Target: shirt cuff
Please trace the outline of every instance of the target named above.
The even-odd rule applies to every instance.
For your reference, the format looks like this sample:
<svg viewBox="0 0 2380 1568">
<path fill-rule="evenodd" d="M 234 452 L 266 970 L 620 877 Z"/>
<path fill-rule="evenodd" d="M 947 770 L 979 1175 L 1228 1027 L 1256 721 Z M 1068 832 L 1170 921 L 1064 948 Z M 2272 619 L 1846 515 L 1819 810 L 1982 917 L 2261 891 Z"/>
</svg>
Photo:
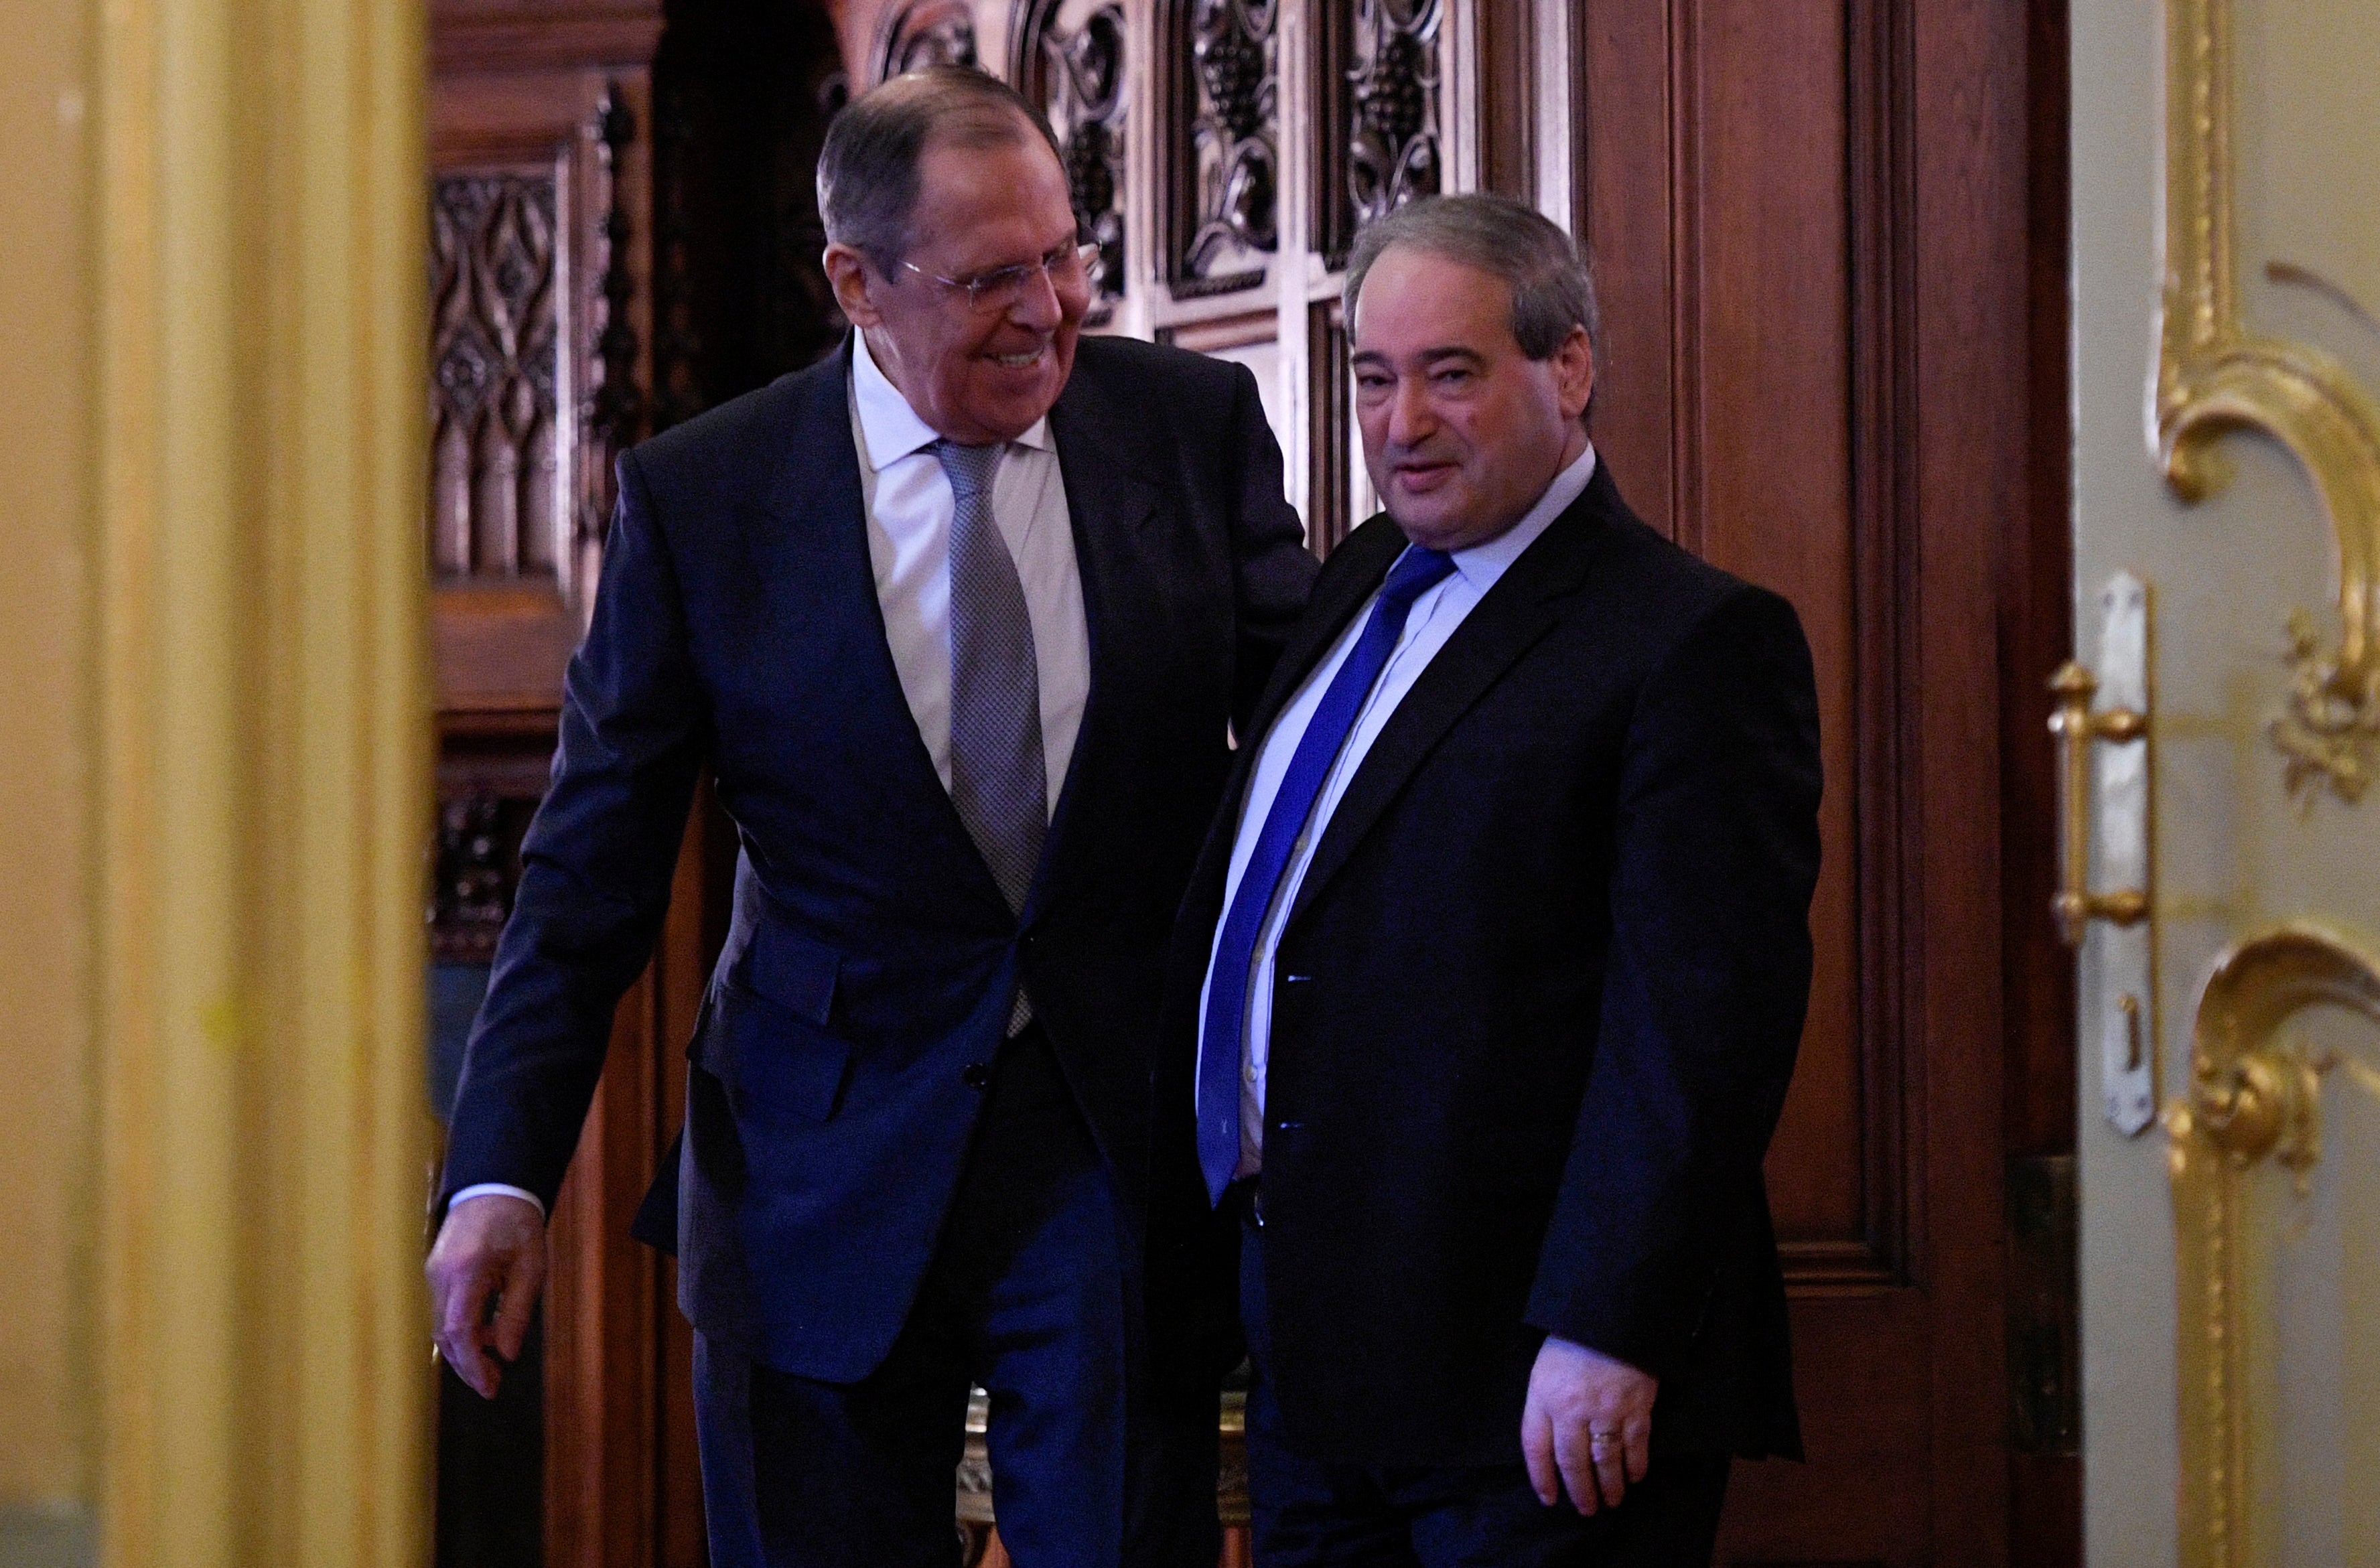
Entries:
<svg viewBox="0 0 2380 1568">
<path fill-rule="evenodd" d="M 541 1219 L 545 1216 L 545 1206 L 535 1195 L 519 1187 L 499 1183 L 489 1183 L 470 1185 L 455 1193 L 448 1203 L 449 1213 L 455 1207 L 475 1197 L 495 1195 L 505 1195 L 525 1200 L 536 1208 Z"/>
</svg>

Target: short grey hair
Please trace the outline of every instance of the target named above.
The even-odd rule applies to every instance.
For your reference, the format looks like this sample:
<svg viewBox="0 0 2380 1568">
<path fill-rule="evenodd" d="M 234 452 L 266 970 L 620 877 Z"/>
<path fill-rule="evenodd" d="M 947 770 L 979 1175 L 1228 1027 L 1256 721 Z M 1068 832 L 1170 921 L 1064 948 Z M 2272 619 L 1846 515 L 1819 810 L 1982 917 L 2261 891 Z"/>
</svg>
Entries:
<svg viewBox="0 0 2380 1568">
<path fill-rule="evenodd" d="M 887 275 L 901 264 L 911 241 L 910 225 L 919 190 L 919 164 L 929 144 L 974 148 L 1015 145 L 1038 136 L 1063 170 L 1065 161 L 1047 118 L 1005 82 L 969 67 L 930 67 L 894 77 L 845 105 L 830 123 L 820 156 L 816 178 L 819 209 L 828 242 L 855 248 Z"/>
<path fill-rule="evenodd" d="M 1348 263 L 1342 300 L 1342 312 L 1352 330 L 1361 287 L 1370 269 L 1389 248 L 1402 245 L 1431 253 L 1501 278 L 1511 288 L 1511 328 L 1524 353 L 1534 361 L 1549 359 L 1575 329 L 1586 331 L 1591 350 L 1600 351 L 1600 323 L 1590 268 L 1563 229 L 1527 205 L 1504 196 L 1479 193 L 1420 198 L 1372 223 L 1359 233 Z"/>
</svg>

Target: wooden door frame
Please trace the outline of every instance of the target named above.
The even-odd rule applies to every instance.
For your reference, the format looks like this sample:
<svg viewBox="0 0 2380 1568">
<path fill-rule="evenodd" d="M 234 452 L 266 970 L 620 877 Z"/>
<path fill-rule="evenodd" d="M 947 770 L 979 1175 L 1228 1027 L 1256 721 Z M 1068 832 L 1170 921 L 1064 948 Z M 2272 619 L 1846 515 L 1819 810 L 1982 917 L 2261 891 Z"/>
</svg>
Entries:
<svg viewBox="0 0 2380 1568">
<path fill-rule="evenodd" d="M 1894 1043 L 1867 1061 L 1872 1197 L 1857 1252 L 1792 1258 L 1797 1300 L 1809 1304 L 1859 1295 L 1907 1303 L 1929 1348 L 1925 1541 L 1935 1562 L 1999 1563 L 2067 1542 L 2070 1514 L 2053 1513 L 2073 1473 L 2014 1454 L 2007 1432 L 2003 1179 L 2009 1153 L 2072 1147 L 2072 1042 L 2062 954 L 2047 950 L 2038 904 L 2047 776 L 2035 664 L 2066 643 L 2063 252 L 2064 152 L 2063 0 L 1850 0 L 1854 482 L 1863 620 L 1875 617 L 1860 687 L 1876 749 L 1858 779 L 1829 782 L 1862 791 L 1862 926 L 1894 956 L 1873 967 L 1863 1027 Z M 657 1514 L 614 1488 L 662 1489 L 673 1470 L 657 1444 L 666 1388 L 607 1389 L 599 1367 L 628 1366 L 618 1344 L 596 1362 L 554 1345 L 589 1402 L 626 1401 L 603 1426 L 637 1440 L 620 1453 L 554 1453 L 574 1505 L 596 1499 L 636 1516 L 558 1561 L 645 1562 L 595 1546 L 606 1538 L 650 1553 Z M 640 1060 L 603 1145 L 619 1144 L 588 1213 L 625 1209 L 670 1116 L 672 1051 L 700 976 L 657 973 L 629 1003 L 615 1047 Z M 1736 1545 L 1759 1562 L 1796 1556 L 1792 1522 L 1824 1507 L 1793 1467 L 1742 1467 L 1737 1507 L 1787 1522 L 1779 1532 Z M 625 1252 L 600 1268 L 626 1282 L 608 1319 L 650 1361 L 678 1327 L 662 1271 Z M 1504 113 L 1487 125 L 1480 167 L 1489 184 L 1525 192 L 1552 163 L 1509 144 L 1548 118 Z M 1542 82 L 1526 30 L 1483 29 L 1490 82 Z M 1572 212 L 1590 211 L 1584 149 L 1572 145 Z M 1605 0 L 1568 0 L 1565 24 L 1578 39 Z"/>
<path fill-rule="evenodd" d="M 1852 0 L 1847 10 L 1852 342 L 1852 477 L 1860 617 L 1858 777 L 1828 784 L 1859 791 L 1860 929 L 1889 955 L 1864 966 L 1867 1163 L 1866 1243 L 1788 1249 L 1798 1316 L 1850 1296 L 1920 1316 L 1928 1354 L 1925 1527 L 1904 1549 L 1940 1562 L 2005 1563 L 2021 1538 L 2030 1562 L 2079 1556 L 2074 1464 L 2017 1455 L 2008 1438 L 2004 1185 L 2008 1155 L 2072 1149 L 2070 976 L 2041 915 L 2047 750 L 2038 742 L 2042 681 L 2066 639 L 2066 488 L 2063 273 L 2064 0 Z M 1817 1549 L 1818 1500 L 1792 1467 L 1740 1466 L 1729 1560 L 1781 1562 Z M 1585 229 L 1594 210 L 1584 106 L 1596 90 L 1627 93 L 1649 114 L 1685 114 L 1666 155 L 1654 136 L 1632 156 L 1697 157 L 1690 83 L 1573 80 L 1571 207 Z M 1693 545 L 1699 503 L 1691 492 L 1657 498 Z M 1490 146 L 1484 165 L 1524 185 L 1533 161 Z M 1607 0 L 1575 0 L 1564 21 L 1583 40 Z M 1524 39 L 1492 72 L 1507 83 L 1531 79 Z M 1716 25 L 1701 4 L 1673 0 L 1670 28 Z M 1663 184 L 1685 176 L 1656 166 L 1639 176 Z"/>
</svg>

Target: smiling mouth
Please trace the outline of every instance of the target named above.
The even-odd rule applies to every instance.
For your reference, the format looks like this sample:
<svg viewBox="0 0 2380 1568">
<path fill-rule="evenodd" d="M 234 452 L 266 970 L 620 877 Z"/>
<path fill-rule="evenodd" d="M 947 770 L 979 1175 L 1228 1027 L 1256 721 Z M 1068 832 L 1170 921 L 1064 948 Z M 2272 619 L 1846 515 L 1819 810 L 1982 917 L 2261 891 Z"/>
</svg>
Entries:
<svg viewBox="0 0 2380 1568">
<path fill-rule="evenodd" d="M 1030 368 L 1040 360 L 1046 350 L 1038 346 L 1030 351 L 1014 354 L 993 354 L 990 356 L 993 362 L 1006 369 L 1020 370 Z"/>
</svg>

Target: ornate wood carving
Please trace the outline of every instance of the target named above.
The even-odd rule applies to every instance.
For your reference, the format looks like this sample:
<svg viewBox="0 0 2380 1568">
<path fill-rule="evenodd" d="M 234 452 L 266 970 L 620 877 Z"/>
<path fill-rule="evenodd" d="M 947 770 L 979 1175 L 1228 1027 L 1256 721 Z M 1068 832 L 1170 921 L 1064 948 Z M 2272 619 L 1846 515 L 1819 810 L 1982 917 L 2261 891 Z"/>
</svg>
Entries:
<svg viewBox="0 0 2380 1568">
<path fill-rule="evenodd" d="M 951 65 L 980 68 L 977 37 L 970 6 L 962 0 L 911 0 L 887 7 L 880 18 L 868 57 L 870 87 L 901 73 L 933 66 Z"/>
<path fill-rule="evenodd" d="M 431 570 L 445 584 L 543 583 L 583 611 L 579 589 L 592 585 L 609 507 L 612 456 L 642 433 L 647 404 L 638 383 L 631 199 L 620 171 L 634 144 L 638 126 L 623 88 L 613 81 L 595 110 L 591 138 L 595 165 L 591 186 L 566 143 L 544 167 L 523 168 L 517 159 L 449 170 L 433 181 L 431 267 L 433 306 L 429 530 Z M 604 214 L 594 236 L 569 216 L 577 201 Z M 600 276 L 571 262 L 580 247 L 599 251 Z"/>
<path fill-rule="evenodd" d="M 431 229 L 432 360 L 431 422 L 432 441 L 430 530 L 432 568 L 441 578 L 551 577 L 571 517 L 561 477 L 572 433 L 555 416 L 569 371 L 563 330 L 567 292 L 559 286 L 559 195 L 554 174 L 474 171 L 441 176 L 434 184 Z"/>
<path fill-rule="evenodd" d="M 1419 195 L 1437 193 L 1440 179 L 1438 123 L 1439 83 L 1438 38 L 1442 10 L 1440 0 L 1360 0 L 1355 16 L 1355 56 L 1351 65 L 1352 111 L 1348 168 L 1349 190 L 1358 227 Z"/>
<path fill-rule="evenodd" d="M 625 447 L 639 435 L 646 401 L 635 379 L 639 343 L 630 312 L 636 284 L 629 261 L 634 225 L 624 198 L 618 172 L 638 131 L 637 120 L 617 82 L 609 83 L 599 120 L 608 205 L 604 229 L 606 249 L 601 289 L 604 304 L 604 321 L 596 346 L 601 379 L 594 393 L 589 419 L 593 434 L 613 453 Z M 608 477 L 601 485 L 608 507 Z M 601 470 L 609 476 L 608 452 Z"/>
<path fill-rule="evenodd" d="M 1085 239 L 1100 247 L 1094 269 L 1093 325 L 1107 321 L 1125 290 L 1126 120 L 1127 114 L 1125 23 L 1123 7 L 1112 0 L 1033 0 L 1017 10 L 1011 53 L 1012 78 L 1025 96 L 1045 111 L 1063 148 L 1071 198 Z"/>
<path fill-rule="evenodd" d="M 1254 286 L 1265 279 L 1267 257 L 1278 247 L 1278 0 L 1189 0 L 1172 10 L 1172 26 L 1163 35 L 1169 103 L 1165 145 L 1170 189 L 1163 212 L 1165 273 L 1177 298 L 1219 294 Z"/>
<path fill-rule="evenodd" d="M 601 318 L 587 359 L 591 386 L 580 416 L 588 447 L 578 465 L 578 492 L 575 523 L 568 535 L 561 585 L 565 598 L 580 618 L 591 612 L 592 590 L 600 572 L 601 553 L 613 504 L 613 458 L 644 433 L 649 404 L 636 373 L 642 346 L 633 313 L 638 285 L 631 256 L 636 229 L 624 170 L 638 134 L 638 120 L 619 80 L 607 81 L 594 121 L 598 184 L 603 207 L 601 267 L 595 310 Z"/>
<path fill-rule="evenodd" d="M 433 889 L 429 914 L 431 954 L 436 961 L 483 964 L 492 961 L 497 938 L 511 909 L 517 875 L 514 845 L 525 822 L 507 823 L 506 802 L 492 793 L 477 792 L 441 801 Z"/>
<path fill-rule="evenodd" d="M 1331 6 L 1317 30 L 1315 97 L 1320 117 L 1314 223 L 1317 247 L 1333 270 L 1342 266 L 1357 229 L 1419 195 L 1437 193 L 1441 188 L 1439 40 L 1444 0 L 1359 0 L 1352 6 Z"/>
</svg>

